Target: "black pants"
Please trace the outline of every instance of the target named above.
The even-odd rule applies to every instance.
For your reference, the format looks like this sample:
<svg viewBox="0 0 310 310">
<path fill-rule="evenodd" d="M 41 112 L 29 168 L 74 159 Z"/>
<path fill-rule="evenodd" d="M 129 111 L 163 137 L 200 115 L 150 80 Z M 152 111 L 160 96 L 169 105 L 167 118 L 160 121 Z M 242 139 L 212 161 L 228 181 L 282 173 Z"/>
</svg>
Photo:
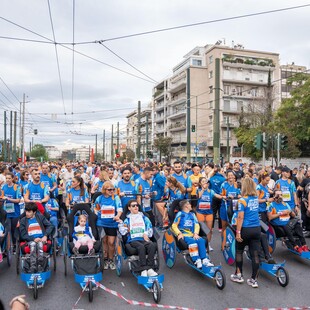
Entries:
<svg viewBox="0 0 310 310">
<path fill-rule="evenodd" d="M 150 221 L 151 221 L 152 226 L 155 227 L 155 217 L 153 211 L 154 210 L 149 210 L 151 211 L 145 211 L 145 212 L 148 216 Z"/>
<path fill-rule="evenodd" d="M 302 200 L 301 205 L 301 218 L 303 222 L 302 225 L 305 230 L 310 231 L 310 217 L 307 216 L 307 207 L 306 207 L 304 202 Z"/>
<path fill-rule="evenodd" d="M 251 257 L 252 267 L 252 279 L 256 279 L 258 275 L 259 267 L 259 255 L 260 244 L 261 228 L 259 225 L 258 227 L 254 227 L 242 228 L 241 233 L 241 238 L 244 240 L 241 242 L 237 242 L 236 240 L 236 265 L 237 269 L 239 269 L 242 275 L 243 258 L 243 254 L 245 246 L 248 244 Z"/>
<path fill-rule="evenodd" d="M 150 242 L 144 241 L 133 241 L 131 242 L 130 243 L 131 247 L 137 249 L 140 263 L 140 267 L 141 271 L 152 268 L 154 268 L 154 257 L 157 249 L 156 244 L 151 241 Z M 148 257 L 146 259 L 146 255 L 147 253 Z"/>
<path fill-rule="evenodd" d="M 288 225 L 282 226 L 274 226 L 275 232 L 277 236 L 282 237 L 287 237 L 292 245 L 294 247 L 299 244 L 296 243 L 294 235 L 297 236 L 302 246 L 307 244 L 306 243 L 304 236 L 303 238 L 303 233 L 301 225 L 298 223 L 297 223 L 294 228 L 294 230 L 291 229 Z"/>
<path fill-rule="evenodd" d="M 218 220 L 218 228 L 221 229 L 222 229 L 222 223 L 220 217 L 220 209 L 222 201 L 222 200 L 215 197 L 213 197 L 212 202 L 213 217 L 213 221 L 212 228 L 214 228 L 215 219 L 217 216 Z"/>
<path fill-rule="evenodd" d="M 15 245 L 16 241 L 16 237 L 15 233 L 16 227 L 19 219 L 18 217 L 16 218 L 8 218 L 9 229 L 11 232 L 13 244 Z"/>
</svg>

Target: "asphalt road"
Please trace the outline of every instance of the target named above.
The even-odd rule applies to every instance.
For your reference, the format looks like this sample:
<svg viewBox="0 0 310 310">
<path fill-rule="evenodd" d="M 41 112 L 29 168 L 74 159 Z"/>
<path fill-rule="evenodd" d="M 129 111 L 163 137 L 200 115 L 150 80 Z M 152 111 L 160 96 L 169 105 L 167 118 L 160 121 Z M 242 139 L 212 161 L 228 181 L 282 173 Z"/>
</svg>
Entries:
<svg viewBox="0 0 310 310">
<path fill-rule="evenodd" d="M 222 310 L 226 308 L 247 307 L 259 308 L 268 307 L 277 307 L 310 306 L 310 291 L 309 287 L 310 261 L 306 261 L 287 251 L 278 240 L 276 252 L 274 256 L 278 262 L 286 260 L 286 267 L 290 277 L 290 283 L 286 288 L 282 288 L 275 278 L 261 271 L 259 278 L 259 288 L 254 289 L 246 284 L 238 284 L 230 281 L 230 274 L 234 272 L 234 267 L 226 265 L 220 250 L 220 234 L 215 230 L 212 242 L 214 250 L 211 254 L 211 258 L 214 263 L 221 264 L 226 275 L 227 283 L 223 291 L 218 290 L 211 279 L 206 278 L 185 264 L 182 256 L 178 255 L 176 265 L 171 269 L 167 268 L 162 260 L 160 271 L 165 275 L 164 288 L 162 295 L 161 304 L 203 309 Z M 11 298 L 20 294 L 26 295 L 32 309 L 71 309 L 81 294 L 80 285 L 74 282 L 73 273 L 69 265 L 67 276 L 65 278 L 62 258 L 61 256 L 57 258 L 57 271 L 52 273 L 51 279 L 45 283 L 45 287 L 39 290 L 39 296 L 37 300 L 33 299 L 31 290 L 27 288 L 25 283 L 15 273 L 15 257 L 12 268 L 8 268 L 5 261 L 0 266 L 0 297 L 7 306 Z M 119 278 L 114 271 L 109 270 L 104 273 L 102 282 L 105 286 L 122 294 L 129 299 L 153 303 L 152 294 L 147 292 L 142 286 L 138 285 L 136 280 L 130 273 L 125 263 L 122 274 Z M 89 303 L 87 293 L 83 295 L 77 306 L 78 309 L 134 309 L 139 307 L 129 305 L 124 301 L 100 289 L 94 292 L 94 301 Z M 245 257 L 244 262 L 244 273 L 245 279 L 250 276 L 251 269 L 250 262 Z M 307 239 L 308 246 L 310 243 Z"/>
</svg>

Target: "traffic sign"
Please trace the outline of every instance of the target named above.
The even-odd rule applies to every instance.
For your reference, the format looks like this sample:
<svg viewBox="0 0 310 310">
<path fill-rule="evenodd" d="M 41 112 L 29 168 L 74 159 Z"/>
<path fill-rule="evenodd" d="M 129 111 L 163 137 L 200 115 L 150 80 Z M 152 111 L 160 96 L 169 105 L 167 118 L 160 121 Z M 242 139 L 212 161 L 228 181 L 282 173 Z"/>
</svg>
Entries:
<svg viewBox="0 0 310 310">
<path fill-rule="evenodd" d="M 199 153 L 199 147 L 198 146 L 194 148 L 194 152 L 197 153 Z"/>
</svg>

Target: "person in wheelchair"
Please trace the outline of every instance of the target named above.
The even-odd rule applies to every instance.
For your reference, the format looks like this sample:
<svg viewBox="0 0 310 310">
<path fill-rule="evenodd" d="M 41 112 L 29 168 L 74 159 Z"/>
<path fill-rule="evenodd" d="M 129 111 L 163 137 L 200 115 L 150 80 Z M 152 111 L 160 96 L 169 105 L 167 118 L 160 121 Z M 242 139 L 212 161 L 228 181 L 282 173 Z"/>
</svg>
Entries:
<svg viewBox="0 0 310 310">
<path fill-rule="evenodd" d="M 302 228 L 295 213 L 287 203 L 283 201 L 282 195 L 282 191 L 278 189 L 275 190 L 274 200 L 269 206 L 267 214 L 270 222 L 274 228 L 277 236 L 287 237 L 288 239 L 287 246 L 292 249 L 293 249 L 299 253 L 305 252 L 309 252 L 309 249 L 304 238 Z M 298 241 L 296 242 L 294 235 L 298 237 Z"/>
<path fill-rule="evenodd" d="M 33 273 L 38 272 L 42 272 L 44 268 L 43 266 L 44 262 L 43 245 L 47 243 L 48 236 L 52 235 L 54 228 L 52 224 L 42 215 L 38 211 L 37 213 L 38 208 L 36 203 L 32 202 L 25 203 L 25 212 L 26 216 L 21 219 L 19 228 L 20 236 L 20 241 L 26 241 L 30 249 L 30 272 Z"/>
<path fill-rule="evenodd" d="M 151 222 L 148 217 L 139 211 L 139 205 L 137 200 L 131 200 L 127 203 L 129 214 L 126 215 L 124 222 L 119 224 L 119 231 L 121 235 L 127 237 L 126 244 L 129 244 L 131 248 L 137 249 L 140 264 L 139 271 L 142 271 L 140 275 L 144 277 L 149 276 L 157 276 L 158 274 L 154 271 L 155 263 L 154 257 L 157 250 L 157 244 L 150 239 L 153 235 L 153 230 Z"/>
<path fill-rule="evenodd" d="M 92 233 L 92 228 L 88 225 L 87 221 L 87 217 L 85 214 L 81 214 L 78 218 L 78 225 L 74 227 L 74 231 L 72 235 L 73 237 L 74 247 L 71 251 L 76 255 L 78 255 L 80 246 L 85 245 L 87 245 L 88 249 L 88 253 L 89 255 L 93 255 L 95 253 L 94 246 L 95 239 Z"/>
<path fill-rule="evenodd" d="M 181 210 L 177 214 L 171 227 L 172 231 L 177 237 L 178 240 L 183 239 L 188 246 L 190 256 L 197 268 L 202 268 L 202 264 L 206 266 L 214 266 L 210 261 L 207 256 L 206 247 L 206 243 L 205 239 L 199 236 L 200 226 L 197 219 L 196 215 L 192 212 L 192 206 L 188 200 L 183 200 L 179 203 Z"/>
</svg>

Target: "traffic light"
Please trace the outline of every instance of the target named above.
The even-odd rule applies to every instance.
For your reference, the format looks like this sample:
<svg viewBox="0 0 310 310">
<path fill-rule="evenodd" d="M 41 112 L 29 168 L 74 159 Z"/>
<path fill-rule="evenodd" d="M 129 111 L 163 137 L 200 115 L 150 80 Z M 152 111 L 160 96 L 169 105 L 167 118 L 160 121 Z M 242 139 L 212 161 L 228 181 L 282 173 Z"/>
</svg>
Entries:
<svg viewBox="0 0 310 310">
<path fill-rule="evenodd" d="M 263 134 L 259 133 L 255 135 L 254 138 L 254 142 L 253 144 L 254 146 L 257 150 L 261 150 L 262 148 L 262 143 L 263 145 L 262 139 L 262 135 Z"/>
<path fill-rule="evenodd" d="M 191 131 L 194 132 L 196 131 L 196 126 L 194 125 L 191 126 Z"/>
<path fill-rule="evenodd" d="M 153 152 L 149 150 L 146 152 L 147 158 L 148 158 L 152 159 L 153 157 Z"/>
<path fill-rule="evenodd" d="M 281 135 L 280 137 L 280 141 L 281 149 L 283 150 L 287 149 L 288 145 L 288 137 L 285 135 Z"/>
<path fill-rule="evenodd" d="M 38 134 L 38 130 L 36 129 L 34 129 L 34 135 L 37 135 Z"/>
<path fill-rule="evenodd" d="M 267 135 L 265 135 L 265 139 L 264 140 L 262 136 L 262 148 L 266 150 L 268 147 L 269 136 Z"/>
</svg>

